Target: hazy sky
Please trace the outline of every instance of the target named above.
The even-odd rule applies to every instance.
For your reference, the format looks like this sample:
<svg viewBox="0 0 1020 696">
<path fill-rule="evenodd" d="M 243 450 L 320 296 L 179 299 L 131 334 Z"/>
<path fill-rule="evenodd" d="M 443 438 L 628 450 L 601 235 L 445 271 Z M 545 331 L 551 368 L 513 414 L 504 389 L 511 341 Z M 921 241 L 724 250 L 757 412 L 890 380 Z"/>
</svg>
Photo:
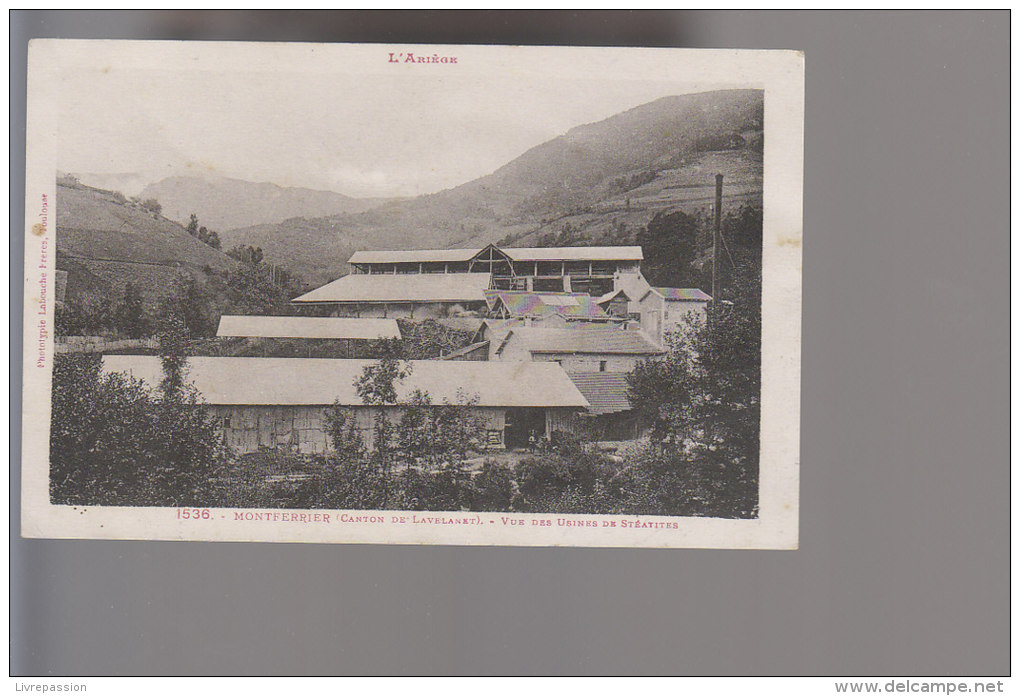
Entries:
<svg viewBox="0 0 1020 696">
<path fill-rule="evenodd" d="M 175 174 L 205 173 L 341 192 L 352 196 L 397 196 L 436 192 L 488 174 L 534 146 L 562 134 L 574 126 L 594 122 L 666 95 L 702 90 L 683 83 L 649 80 L 551 79 L 523 82 L 506 76 L 476 77 L 404 75 L 367 79 L 346 74 L 256 73 L 224 73 L 200 66 L 193 70 L 63 70 L 60 80 L 58 169 L 78 173 L 136 173 L 149 182 Z"/>
</svg>

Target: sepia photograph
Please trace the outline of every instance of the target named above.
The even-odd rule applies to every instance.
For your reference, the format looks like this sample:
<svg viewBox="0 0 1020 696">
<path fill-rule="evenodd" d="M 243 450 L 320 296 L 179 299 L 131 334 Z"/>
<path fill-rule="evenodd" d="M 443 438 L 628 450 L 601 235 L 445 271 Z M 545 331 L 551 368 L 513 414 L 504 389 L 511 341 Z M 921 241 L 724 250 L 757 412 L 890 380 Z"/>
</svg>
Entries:
<svg viewBox="0 0 1020 696">
<path fill-rule="evenodd" d="M 797 52 L 602 48 L 33 40 L 29 52 L 22 534 L 37 537 L 503 545 L 797 548 L 803 91 L 803 56 Z"/>
</svg>

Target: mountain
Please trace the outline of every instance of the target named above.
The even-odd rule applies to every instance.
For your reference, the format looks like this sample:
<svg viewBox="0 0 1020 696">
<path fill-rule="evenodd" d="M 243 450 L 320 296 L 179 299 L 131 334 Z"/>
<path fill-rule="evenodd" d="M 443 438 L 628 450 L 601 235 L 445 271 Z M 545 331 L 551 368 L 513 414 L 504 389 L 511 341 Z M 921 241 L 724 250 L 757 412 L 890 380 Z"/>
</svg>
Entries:
<svg viewBox="0 0 1020 696">
<path fill-rule="evenodd" d="M 596 123 L 583 125 L 534 148 L 489 175 L 439 193 L 381 204 L 367 211 L 318 217 L 309 213 L 281 222 L 219 232 L 225 247 L 244 243 L 262 247 L 268 260 L 284 266 L 316 285 L 346 273 L 346 260 L 354 249 L 391 249 L 480 246 L 497 240 L 507 245 L 526 246 L 555 241 L 560 244 L 625 243 L 659 211 L 677 208 L 692 212 L 712 204 L 715 173 L 725 174 L 724 206 L 761 202 L 762 184 L 763 90 L 725 90 L 661 98 Z"/>
<path fill-rule="evenodd" d="M 343 213 L 361 212 L 381 203 L 385 199 L 358 199 L 334 192 L 292 187 L 283 187 L 270 183 L 258 183 L 219 176 L 172 176 L 147 186 L 138 194 L 141 199 L 155 199 L 162 205 L 164 215 L 186 225 L 192 213 L 197 214 L 200 224 L 218 232 L 224 229 L 279 222 L 295 216 L 323 217 Z"/>
<path fill-rule="evenodd" d="M 124 287 L 129 281 L 142 290 L 147 304 L 155 305 L 160 298 L 173 291 L 177 277 L 186 272 L 200 279 L 212 276 L 223 276 L 238 262 L 193 237 L 179 224 L 127 200 L 118 192 L 94 188 L 64 178 L 58 181 L 56 192 L 56 210 L 57 269 L 68 272 L 66 298 L 83 296 L 110 302 L 122 296 Z"/>
<path fill-rule="evenodd" d="M 136 196 L 155 178 L 150 175 L 132 172 L 114 173 L 75 172 L 70 175 L 86 186 L 104 190 L 117 191 L 127 196 Z"/>
</svg>

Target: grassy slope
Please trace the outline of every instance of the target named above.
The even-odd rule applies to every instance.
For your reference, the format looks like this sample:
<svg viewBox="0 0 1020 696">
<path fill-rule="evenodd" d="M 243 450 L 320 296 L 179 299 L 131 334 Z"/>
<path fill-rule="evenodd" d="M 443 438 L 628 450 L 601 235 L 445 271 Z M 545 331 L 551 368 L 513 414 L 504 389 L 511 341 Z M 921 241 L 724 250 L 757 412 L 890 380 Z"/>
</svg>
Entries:
<svg viewBox="0 0 1020 696">
<path fill-rule="evenodd" d="M 83 186 L 70 187 L 57 185 L 57 268 L 69 271 L 68 287 L 71 297 L 76 292 L 97 296 L 118 297 L 128 281 L 142 288 L 148 302 L 154 303 L 173 288 L 176 277 L 183 271 L 201 277 L 210 273 L 222 274 L 234 266 L 235 261 L 191 236 L 178 224 L 128 203 L 120 203 L 112 193 Z"/>
<path fill-rule="evenodd" d="M 217 231 L 266 223 L 276 223 L 298 215 L 317 217 L 345 213 L 357 213 L 380 204 L 382 199 L 356 199 L 334 192 L 292 187 L 283 187 L 270 183 L 258 183 L 222 177 L 205 178 L 176 176 L 167 178 L 146 187 L 140 195 L 140 199 L 154 198 L 162 204 L 164 214 L 170 219 L 186 224 L 191 213 L 195 213 L 201 224 Z"/>
</svg>

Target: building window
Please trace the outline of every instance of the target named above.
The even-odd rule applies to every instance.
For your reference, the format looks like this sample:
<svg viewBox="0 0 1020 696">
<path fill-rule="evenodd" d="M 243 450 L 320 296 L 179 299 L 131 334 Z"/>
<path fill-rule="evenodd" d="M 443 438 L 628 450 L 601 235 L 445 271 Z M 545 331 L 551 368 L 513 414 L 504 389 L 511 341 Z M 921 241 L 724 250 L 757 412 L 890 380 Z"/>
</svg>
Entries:
<svg viewBox="0 0 1020 696">
<path fill-rule="evenodd" d="M 225 416 L 224 418 L 223 416 L 223 428 L 229 430 L 231 426 L 231 419 L 229 416 Z"/>
<path fill-rule="evenodd" d="M 599 372 L 605 372 L 607 367 L 607 361 L 605 360 L 600 360 L 599 363 Z"/>
</svg>

